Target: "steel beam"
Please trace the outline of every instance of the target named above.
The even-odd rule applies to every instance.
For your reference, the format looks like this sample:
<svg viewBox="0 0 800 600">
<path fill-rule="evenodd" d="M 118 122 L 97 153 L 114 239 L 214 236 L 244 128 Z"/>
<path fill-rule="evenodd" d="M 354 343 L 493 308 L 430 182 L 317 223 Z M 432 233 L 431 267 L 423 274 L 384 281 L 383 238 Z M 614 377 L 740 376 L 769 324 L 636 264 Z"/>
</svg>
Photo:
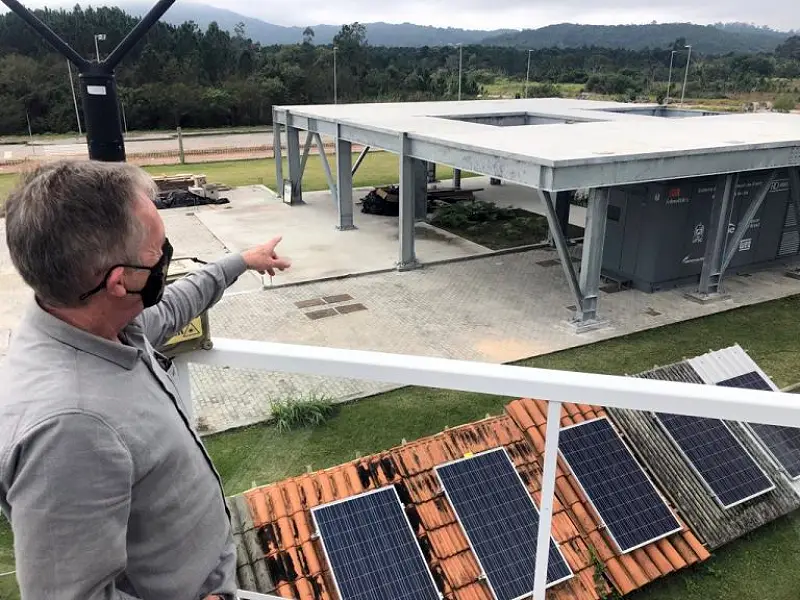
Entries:
<svg viewBox="0 0 800 600">
<path fill-rule="evenodd" d="M 456 168 L 453 171 L 453 185 L 455 190 L 460 190 L 462 181 L 462 173 L 460 169 Z"/>
<path fill-rule="evenodd" d="M 729 216 L 738 176 L 726 175 L 718 178 L 712 205 L 705 252 L 698 291 L 701 297 L 709 296 L 719 293 L 720 274 L 724 248 L 729 222 Z"/>
<path fill-rule="evenodd" d="M 586 216 L 586 227 L 584 237 L 583 254 L 579 281 L 582 301 L 575 319 L 577 323 L 585 323 L 597 320 L 597 307 L 602 264 L 603 250 L 605 239 L 610 188 L 593 189 L 589 198 Z"/>
<path fill-rule="evenodd" d="M 569 287 L 578 311 L 582 311 L 583 303 L 583 298 L 577 275 L 568 249 L 567 242 L 559 224 L 551 193 L 540 190 L 536 190 L 541 202 L 545 209 L 549 227 L 550 233 L 554 241 L 558 255 L 566 276 Z"/>
<path fill-rule="evenodd" d="M 278 197 L 290 202 L 292 198 L 286 199 L 284 197 L 283 159 L 282 154 L 282 133 L 283 125 L 277 121 L 277 111 L 273 110 L 273 146 L 276 174 L 276 193 Z"/>
<path fill-rule="evenodd" d="M 351 175 L 355 176 L 362 163 L 371 149 L 370 146 L 365 146 L 359 155 L 355 163 L 352 167 L 351 171 Z M 350 161 L 352 161 L 352 157 L 350 157 Z"/>
<path fill-rule="evenodd" d="M 555 492 L 555 483 L 557 471 L 558 447 L 561 421 L 562 403 L 555 401 L 548 401 L 545 444 L 543 463 L 540 506 L 539 511 L 539 524 L 537 534 L 536 552 L 534 577 L 533 600 L 546 600 L 547 575 Z"/>
<path fill-rule="evenodd" d="M 353 174 L 355 170 L 352 166 L 352 146 L 351 142 L 341 139 L 336 139 L 336 146 L 337 172 L 337 185 L 338 193 L 337 197 L 338 215 L 338 222 L 337 229 L 344 231 L 355 229 L 354 222 L 353 189 Z M 361 154 L 366 155 L 366 151 Z"/>
<path fill-rule="evenodd" d="M 291 126 L 287 126 L 287 146 L 289 179 L 291 186 L 290 198 L 286 198 L 286 189 L 284 192 L 284 201 L 290 204 L 295 204 L 302 203 L 302 185 L 301 162 L 299 136 L 299 130 Z"/>
<path fill-rule="evenodd" d="M 401 134 L 400 139 L 401 151 L 399 161 L 400 174 L 399 223 L 400 257 L 398 265 L 398 270 L 410 270 L 418 267 L 415 250 L 415 202 L 416 190 L 415 163 L 413 158 L 408 153 L 408 138 L 406 134 Z"/>
<path fill-rule="evenodd" d="M 310 150 L 314 140 L 314 135 L 310 133 L 306 132 L 306 137 L 302 156 L 301 161 L 300 169 L 301 179 L 303 178 Z"/>
<path fill-rule="evenodd" d="M 427 161 L 427 179 L 428 183 L 435 183 L 437 180 L 437 176 L 436 172 L 437 170 L 437 166 L 435 162 Z"/>
<path fill-rule="evenodd" d="M 722 262 L 719 277 L 719 285 L 721 286 L 722 280 L 735 255 L 739 250 L 740 245 L 755 216 L 762 206 L 777 176 L 778 171 L 774 169 L 759 190 L 757 196 L 752 200 L 750 205 L 745 213 L 728 243 L 728 247 Z"/>
<path fill-rule="evenodd" d="M 338 198 L 338 194 L 336 182 L 334 181 L 331 169 L 324 146 L 322 139 L 320 134 L 315 134 L 316 141 L 318 149 L 318 153 L 323 167 L 332 197 L 336 203 Z"/>
</svg>

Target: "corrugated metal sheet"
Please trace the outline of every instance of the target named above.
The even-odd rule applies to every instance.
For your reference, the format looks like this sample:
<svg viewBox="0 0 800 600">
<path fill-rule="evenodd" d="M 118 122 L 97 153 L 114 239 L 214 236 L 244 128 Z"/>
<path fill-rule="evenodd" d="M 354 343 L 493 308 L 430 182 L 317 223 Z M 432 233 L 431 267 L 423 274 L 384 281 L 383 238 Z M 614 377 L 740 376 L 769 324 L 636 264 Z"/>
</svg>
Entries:
<svg viewBox="0 0 800 600">
<path fill-rule="evenodd" d="M 726 510 L 719 505 L 649 412 L 609 409 L 608 414 L 643 462 L 648 466 L 663 490 L 679 510 L 683 517 L 711 549 L 715 549 L 767 523 L 800 507 L 800 499 L 793 486 L 779 471 L 744 427 L 737 423 L 730 424 L 734 433 L 776 484 L 776 490 L 746 503 Z M 667 380 L 691 383 L 714 383 L 760 369 L 739 346 L 640 374 L 642 378 Z"/>
<path fill-rule="evenodd" d="M 544 424 L 541 402 L 520 401 L 510 404 L 508 414 L 461 427 L 328 470 L 309 474 L 250 491 L 233 500 L 236 506 L 245 506 L 251 516 L 258 545 L 256 552 L 263 558 L 276 589 L 257 586 L 254 590 L 302 600 L 337 598 L 319 540 L 315 536 L 309 510 L 318 505 L 392 484 L 396 486 L 439 590 L 449 600 L 491 600 L 491 594 L 474 556 L 434 472 L 434 467 L 469 454 L 505 446 L 537 505 L 539 501 Z M 621 593 L 631 592 L 666 574 L 707 558 L 709 554 L 694 534 L 688 530 L 621 556 L 603 530 L 589 503 L 564 469 L 559 469 L 552 532 L 576 577 L 547 590 L 549 600 L 597 600 L 611 590 L 609 583 Z M 573 423 L 602 414 L 588 406 L 565 405 L 563 423 Z"/>
</svg>

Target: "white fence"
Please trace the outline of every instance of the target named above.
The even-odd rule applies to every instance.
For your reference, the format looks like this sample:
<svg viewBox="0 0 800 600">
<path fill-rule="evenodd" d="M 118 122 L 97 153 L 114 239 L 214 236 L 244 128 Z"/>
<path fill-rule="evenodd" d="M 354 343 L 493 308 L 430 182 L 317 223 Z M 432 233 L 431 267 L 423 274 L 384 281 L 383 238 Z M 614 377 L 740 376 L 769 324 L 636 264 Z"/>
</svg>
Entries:
<svg viewBox="0 0 800 600">
<path fill-rule="evenodd" d="M 558 371 L 415 356 L 225 339 L 214 339 L 214 349 L 182 356 L 179 360 L 181 393 L 188 399 L 191 395 L 186 362 L 236 368 L 358 379 L 491 394 L 500 396 L 537 398 L 548 402 L 548 413 L 533 596 L 534 600 L 545 600 L 547 565 L 554 496 L 561 408 L 565 402 L 767 424 L 800 427 L 800 404 L 796 395 L 604 375 Z M 264 600 L 270 596 L 245 596 L 241 600 Z"/>
</svg>

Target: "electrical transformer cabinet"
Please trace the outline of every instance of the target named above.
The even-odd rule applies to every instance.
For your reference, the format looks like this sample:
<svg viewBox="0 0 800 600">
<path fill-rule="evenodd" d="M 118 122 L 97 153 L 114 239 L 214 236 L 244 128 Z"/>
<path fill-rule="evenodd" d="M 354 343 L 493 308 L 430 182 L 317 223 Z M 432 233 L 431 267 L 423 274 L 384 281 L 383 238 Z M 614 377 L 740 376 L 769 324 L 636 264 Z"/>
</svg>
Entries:
<svg viewBox="0 0 800 600">
<path fill-rule="evenodd" d="M 708 240 L 712 205 L 717 189 L 717 176 L 614 188 L 610 194 L 603 262 L 603 274 L 618 281 L 630 282 L 636 288 L 649 292 L 699 281 Z M 788 171 L 781 170 L 742 239 L 728 270 L 746 270 L 796 256 L 800 250 L 800 232 L 789 188 Z M 728 213 L 724 217 L 727 227 L 725 251 L 742 218 L 768 177 L 769 171 L 741 173 L 736 179 L 736 188 Z"/>
</svg>

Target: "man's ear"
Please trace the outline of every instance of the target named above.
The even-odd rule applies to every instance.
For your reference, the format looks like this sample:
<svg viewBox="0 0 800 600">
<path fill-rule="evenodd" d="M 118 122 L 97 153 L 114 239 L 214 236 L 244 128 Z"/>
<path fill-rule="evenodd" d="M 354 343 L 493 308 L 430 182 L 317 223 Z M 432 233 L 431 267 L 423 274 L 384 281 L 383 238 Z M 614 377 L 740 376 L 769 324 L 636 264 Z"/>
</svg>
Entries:
<svg viewBox="0 0 800 600">
<path fill-rule="evenodd" d="M 106 290 L 111 296 L 120 298 L 127 296 L 128 292 L 125 283 L 125 267 L 115 267 L 109 274 L 106 281 Z"/>
</svg>

